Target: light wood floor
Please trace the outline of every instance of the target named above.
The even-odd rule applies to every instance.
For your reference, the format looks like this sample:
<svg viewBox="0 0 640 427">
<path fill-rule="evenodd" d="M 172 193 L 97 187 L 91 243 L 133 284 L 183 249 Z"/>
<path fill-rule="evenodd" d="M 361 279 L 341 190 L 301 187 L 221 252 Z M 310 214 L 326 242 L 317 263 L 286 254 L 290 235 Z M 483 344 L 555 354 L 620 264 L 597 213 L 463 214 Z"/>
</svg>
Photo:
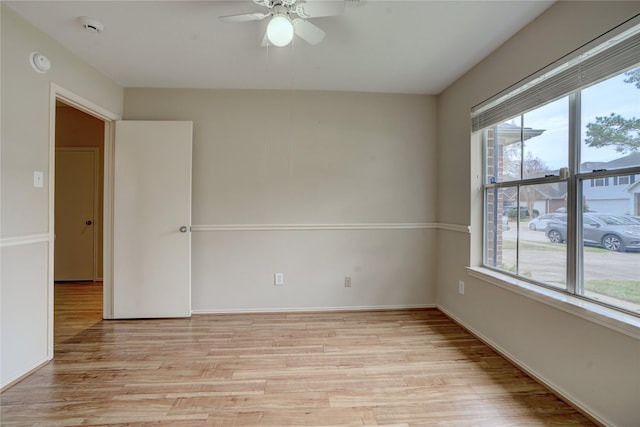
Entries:
<svg viewBox="0 0 640 427">
<path fill-rule="evenodd" d="M 402 311 L 215 315 L 198 315 L 188 319 L 125 321 L 100 321 L 102 291 L 99 285 L 56 285 L 56 360 L 1 394 L 2 426 L 144 425 L 209 426 L 474 426 L 594 425 L 591 422 L 436 310 Z"/>
</svg>

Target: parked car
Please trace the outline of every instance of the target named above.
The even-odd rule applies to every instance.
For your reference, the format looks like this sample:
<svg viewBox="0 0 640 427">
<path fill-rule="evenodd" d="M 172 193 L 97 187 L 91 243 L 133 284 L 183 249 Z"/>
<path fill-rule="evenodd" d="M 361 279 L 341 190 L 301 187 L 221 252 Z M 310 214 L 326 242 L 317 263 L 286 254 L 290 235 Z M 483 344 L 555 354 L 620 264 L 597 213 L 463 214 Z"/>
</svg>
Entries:
<svg viewBox="0 0 640 427">
<path fill-rule="evenodd" d="M 537 217 L 531 220 L 528 225 L 529 229 L 533 231 L 544 231 L 548 223 L 552 221 L 562 221 L 566 222 L 566 214 L 562 213 L 552 213 L 548 214 L 545 214 Z"/>
<path fill-rule="evenodd" d="M 519 211 L 520 218 L 526 218 L 530 217 L 530 213 L 526 206 L 520 206 L 519 209 L 515 206 L 504 206 L 503 210 L 503 214 L 511 218 L 515 218 L 517 214 L 516 212 Z M 539 216 L 539 212 L 537 209 L 533 209 L 533 218 Z"/>
<path fill-rule="evenodd" d="M 623 252 L 630 249 L 640 249 L 640 225 L 627 216 L 607 214 L 588 213 L 583 215 L 583 239 L 585 245 L 600 246 L 608 250 Z M 554 243 L 560 243 L 566 241 L 567 231 L 567 225 L 566 221 L 552 221 L 548 223 L 545 229 L 545 234 L 550 241 Z"/>
</svg>

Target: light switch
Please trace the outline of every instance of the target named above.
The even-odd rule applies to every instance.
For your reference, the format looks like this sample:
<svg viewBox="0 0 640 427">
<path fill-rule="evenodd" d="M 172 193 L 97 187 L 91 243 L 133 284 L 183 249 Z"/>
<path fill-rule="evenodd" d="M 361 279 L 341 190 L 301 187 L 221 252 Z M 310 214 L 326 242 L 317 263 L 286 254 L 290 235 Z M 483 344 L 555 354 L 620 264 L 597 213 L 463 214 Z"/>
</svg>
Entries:
<svg viewBox="0 0 640 427">
<path fill-rule="evenodd" d="M 41 188 L 43 187 L 44 175 L 42 171 L 34 171 L 33 180 L 34 180 L 33 184 L 35 188 Z"/>
</svg>

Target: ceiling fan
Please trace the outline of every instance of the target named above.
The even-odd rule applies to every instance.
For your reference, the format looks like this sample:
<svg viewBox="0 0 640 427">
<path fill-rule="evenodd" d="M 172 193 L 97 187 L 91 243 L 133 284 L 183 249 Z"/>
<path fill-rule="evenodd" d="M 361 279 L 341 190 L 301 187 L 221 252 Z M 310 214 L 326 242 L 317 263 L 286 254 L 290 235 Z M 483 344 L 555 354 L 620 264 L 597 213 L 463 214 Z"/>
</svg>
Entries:
<svg viewBox="0 0 640 427">
<path fill-rule="evenodd" d="M 327 33 L 306 19 L 341 15 L 345 6 L 345 0 L 252 0 L 259 6 L 266 7 L 268 11 L 224 16 L 218 17 L 223 22 L 241 22 L 258 21 L 271 17 L 262 41 L 262 47 L 270 44 L 280 47 L 288 45 L 293 38 L 294 33 L 311 45 L 316 45 L 322 41 Z"/>
</svg>

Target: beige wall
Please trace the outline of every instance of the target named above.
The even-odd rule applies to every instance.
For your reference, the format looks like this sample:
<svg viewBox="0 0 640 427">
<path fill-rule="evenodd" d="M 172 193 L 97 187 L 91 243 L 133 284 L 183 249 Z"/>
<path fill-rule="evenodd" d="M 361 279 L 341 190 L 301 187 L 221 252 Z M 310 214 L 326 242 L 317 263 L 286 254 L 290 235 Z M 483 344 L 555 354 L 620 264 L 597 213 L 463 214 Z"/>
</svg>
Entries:
<svg viewBox="0 0 640 427">
<path fill-rule="evenodd" d="M 435 135 L 435 97 L 412 95 L 393 95 L 332 92 L 322 92 L 125 89 L 125 119 L 194 120 L 193 224 L 233 224 L 431 222 L 436 216 L 435 192 L 436 166 Z"/>
<path fill-rule="evenodd" d="M 245 225 L 245 230 L 193 232 L 193 307 L 199 311 L 216 311 L 424 305 L 437 304 L 601 419 L 612 425 L 636 425 L 640 392 L 640 349 L 638 340 L 467 275 L 466 266 L 478 255 L 480 234 L 477 222 L 477 169 L 478 147 L 470 147 L 469 108 L 603 32 L 640 9 L 638 2 L 559 2 L 437 98 L 424 96 L 334 93 L 127 89 L 125 111 L 128 119 L 177 119 L 194 121 L 194 168 L 193 223 L 209 230 L 229 224 Z M 2 62 L 2 258 L 1 309 L 2 386 L 47 360 L 48 256 L 48 242 L 29 243 L 29 236 L 47 233 L 48 191 L 32 187 L 32 171 L 43 170 L 48 177 L 49 111 L 49 86 L 52 81 L 119 115 L 123 106 L 123 90 L 2 6 L 1 46 Z M 47 75 L 36 74 L 28 65 L 28 54 L 35 49 L 50 57 L 53 67 Z M 308 231 L 272 227 L 270 231 L 251 230 L 250 224 L 308 224 Z M 474 226 L 472 234 L 429 227 L 435 222 Z M 324 229 L 321 225 L 378 223 L 378 229 Z M 277 288 L 272 285 L 272 273 L 285 272 L 285 286 Z M 466 280 L 466 295 L 456 293 L 459 279 Z M 342 287 L 345 275 L 353 276 L 352 289 Z"/>
<path fill-rule="evenodd" d="M 2 38 L 1 43 L 2 65 L 2 207 L 1 228 L 3 237 L 33 233 L 46 233 L 48 226 L 48 179 L 43 189 L 33 188 L 33 170 L 43 171 L 48 177 L 49 149 L 49 103 L 51 82 L 55 83 L 116 114 L 121 113 L 123 89 L 80 60 L 58 44 L 29 25 L 10 9 L 2 7 Z M 31 51 L 37 51 L 46 55 L 52 63 L 52 69 L 46 74 L 35 73 L 28 61 Z"/>
<path fill-rule="evenodd" d="M 4 5 L 0 5 L 1 21 L 1 138 L 1 278 L 0 289 L 1 343 L 1 372 L 0 385 L 4 386 L 50 358 L 50 344 L 47 340 L 51 326 L 49 312 L 51 297 L 49 293 L 49 243 L 51 235 L 49 228 L 49 182 L 50 106 L 51 83 L 56 84 L 115 114 L 120 114 L 122 109 L 123 89 L 33 27 Z M 40 74 L 34 71 L 29 63 L 29 56 L 32 51 L 42 52 L 51 60 L 52 68 L 47 74 Z M 33 171 L 43 171 L 45 179 L 43 188 L 33 188 Z"/>
<path fill-rule="evenodd" d="M 286 308 L 429 305 L 434 303 L 434 241 L 437 231 L 432 229 L 387 229 L 399 225 L 433 223 L 436 210 L 435 98 L 430 96 L 319 92 L 125 89 L 125 119 L 193 120 L 194 124 L 193 173 L 193 224 L 200 227 L 228 225 L 279 225 L 271 231 L 198 231 L 193 233 L 193 308 L 200 311 Z M 353 228 L 363 224 L 378 224 L 374 230 L 324 230 L 321 226 L 338 224 Z M 274 288 L 272 275 L 277 272 L 285 273 L 285 287 Z M 312 230 L 296 231 L 280 229 L 291 224 L 305 224 Z M 348 294 L 344 288 L 344 276 L 353 276 L 353 285 Z"/>
<path fill-rule="evenodd" d="M 95 216 L 95 221 L 97 229 L 97 278 L 103 278 L 103 227 L 104 159 L 104 130 L 105 126 L 103 121 L 69 106 L 59 104 L 56 108 L 56 114 L 55 141 L 56 147 L 93 147 L 98 149 L 98 193 L 96 197 L 98 198 L 98 211 Z"/>
<path fill-rule="evenodd" d="M 558 2 L 537 19 L 441 94 L 438 98 L 438 220 L 442 222 L 473 226 L 471 235 L 440 230 L 438 265 L 438 305 L 517 360 L 548 383 L 599 418 L 611 425 L 630 426 L 639 424 L 640 380 L 640 342 L 636 339 L 467 275 L 466 266 L 478 264 L 481 254 L 481 223 L 482 198 L 479 191 L 480 179 L 480 147 L 470 142 L 470 107 L 499 92 L 640 12 L 640 2 L 609 2 Z M 466 283 L 465 295 L 458 294 L 458 282 L 461 278 Z"/>
</svg>

